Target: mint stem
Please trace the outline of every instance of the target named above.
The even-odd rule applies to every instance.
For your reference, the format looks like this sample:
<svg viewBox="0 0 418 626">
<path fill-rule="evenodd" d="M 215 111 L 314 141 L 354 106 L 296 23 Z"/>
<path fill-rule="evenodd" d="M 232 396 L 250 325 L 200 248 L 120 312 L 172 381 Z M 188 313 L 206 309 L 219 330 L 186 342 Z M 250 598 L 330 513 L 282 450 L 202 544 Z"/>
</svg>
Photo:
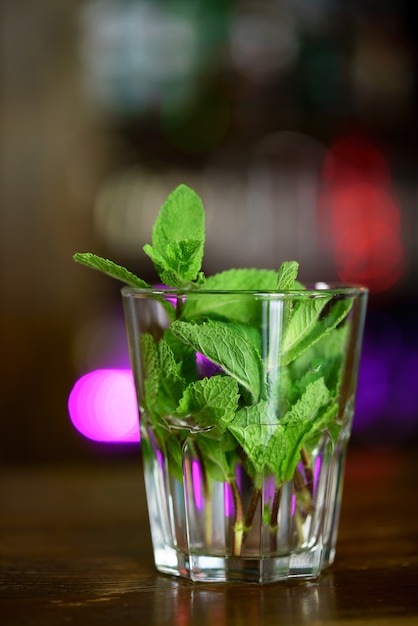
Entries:
<svg viewBox="0 0 418 626">
<path fill-rule="evenodd" d="M 278 521 L 278 517 L 281 498 L 281 487 L 277 487 L 275 490 L 272 506 L 270 518 L 270 548 L 272 552 L 275 552 L 277 548 L 277 539 Z"/>
<path fill-rule="evenodd" d="M 258 503 L 261 497 L 261 489 L 255 488 L 253 491 L 251 500 L 245 517 L 244 523 L 244 527 L 243 544 L 252 527 L 254 518 L 257 508 Z"/>
<path fill-rule="evenodd" d="M 243 510 L 241 498 L 235 479 L 229 483 L 233 495 L 235 511 L 235 516 L 233 528 L 232 547 L 232 556 L 240 556 L 242 547 L 243 535 L 244 529 Z"/>
<path fill-rule="evenodd" d="M 183 309 L 183 297 L 179 295 L 177 295 L 176 300 L 176 319 L 177 321 L 181 317 Z"/>
<path fill-rule="evenodd" d="M 305 486 L 309 491 L 311 496 L 313 496 L 313 488 L 314 484 L 312 468 L 310 464 L 306 449 L 302 446 L 301 453 L 301 457 L 305 474 L 306 480 Z"/>
</svg>

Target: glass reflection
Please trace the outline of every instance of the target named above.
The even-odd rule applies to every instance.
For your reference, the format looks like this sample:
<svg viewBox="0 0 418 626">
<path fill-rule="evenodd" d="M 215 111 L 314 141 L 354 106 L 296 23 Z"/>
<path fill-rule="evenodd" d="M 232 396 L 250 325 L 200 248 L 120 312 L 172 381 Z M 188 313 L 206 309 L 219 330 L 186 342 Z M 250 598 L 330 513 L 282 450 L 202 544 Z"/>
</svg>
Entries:
<svg viewBox="0 0 418 626">
<path fill-rule="evenodd" d="M 157 579 L 154 594 L 152 619 L 157 623 L 170 623 L 174 626 L 185 626 L 192 623 L 198 623 L 202 626 L 224 626 L 248 624 L 276 623 L 282 626 L 297 624 L 301 626 L 327 622 L 335 617 L 336 605 L 336 596 L 332 572 L 328 572 L 315 582 L 259 586 L 255 585 L 242 585 L 206 584 L 192 585 L 184 581 L 171 580 L 162 576 Z"/>
</svg>

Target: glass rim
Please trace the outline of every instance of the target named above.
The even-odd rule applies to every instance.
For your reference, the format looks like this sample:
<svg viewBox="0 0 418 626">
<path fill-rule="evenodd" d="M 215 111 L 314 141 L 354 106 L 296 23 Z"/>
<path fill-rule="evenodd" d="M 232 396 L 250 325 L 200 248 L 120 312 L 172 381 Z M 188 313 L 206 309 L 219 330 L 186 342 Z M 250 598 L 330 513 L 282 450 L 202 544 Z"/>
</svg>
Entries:
<svg viewBox="0 0 418 626">
<path fill-rule="evenodd" d="M 224 289 L 186 288 L 182 289 L 167 287 L 163 285 L 159 285 L 147 287 L 137 287 L 126 285 L 121 288 L 122 297 L 160 296 L 158 297 L 193 296 L 205 295 L 220 296 L 248 296 L 275 299 L 273 298 L 305 297 L 327 297 L 332 296 L 355 297 L 366 296 L 369 292 L 368 287 L 358 284 L 353 284 L 333 282 L 321 282 L 312 283 L 312 285 L 308 284 L 299 289 L 295 288 L 284 290 L 266 290 Z"/>
</svg>

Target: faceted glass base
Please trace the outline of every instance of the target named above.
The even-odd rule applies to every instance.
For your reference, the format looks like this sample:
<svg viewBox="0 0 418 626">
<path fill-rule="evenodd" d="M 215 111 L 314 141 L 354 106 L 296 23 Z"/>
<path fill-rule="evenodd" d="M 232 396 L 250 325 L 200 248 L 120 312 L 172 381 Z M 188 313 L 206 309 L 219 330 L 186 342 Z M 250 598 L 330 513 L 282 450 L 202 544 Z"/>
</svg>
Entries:
<svg viewBox="0 0 418 626">
<path fill-rule="evenodd" d="M 156 566 L 160 572 L 190 579 L 195 582 L 240 582 L 269 583 L 298 578 L 310 579 L 318 576 L 321 571 L 321 559 L 322 551 L 317 548 L 308 551 L 280 557 L 268 557 L 260 559 L 239 557 L 216 557 L 204 555 L 181 555 L 168 547 L 160 554 L 157 550 L 155 554 Z"/>
<path fill-rule="evenodd" d="M 344 446 L 335 451 L 331 436 L 324 433 L 318 447 L 311 452 L 311 471 L 301 465 L 296 469 L 294 478 L 278 488 L 270 475 L 265 475 L 261 484 L 256 486 L 242 467 L 237 467 L 234 483 L 208 480 L 192 450 L 186 447 L 183 451 L 184 476 L 182 480 L 170 473 L 167 461 L 145 432 L 142 439 L 146 488 L 155 562 L 158 571 L 196 581 L 241 582 L 268 583 L 298 578 L 315 579 L 334 559 L 341 494 L 344 457 Z"/>
</svg>

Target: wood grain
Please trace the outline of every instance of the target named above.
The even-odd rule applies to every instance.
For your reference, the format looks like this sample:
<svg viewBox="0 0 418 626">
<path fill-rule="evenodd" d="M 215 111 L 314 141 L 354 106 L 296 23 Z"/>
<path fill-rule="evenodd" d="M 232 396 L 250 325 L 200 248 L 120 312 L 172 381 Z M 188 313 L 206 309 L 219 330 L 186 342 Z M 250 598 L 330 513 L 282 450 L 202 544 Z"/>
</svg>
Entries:
<svg viewBox="0 0 418 626">
<path fill-rule="evenodd" d="M 367 450 L 351 450 L 348 459 L 336 563 L 316 581 L 283 583 L 269 585 L 194 583 L 160 575 L 154 569 L 140 461 L 112 462 L 93 467 L 0 468 L 0 618 L 2 626 L 31 626 L 55 624 L 146 625 L 162 624 L 211 626 L 272 624 L 316 626 L 322 624 L 368 626 L 418 626 L 418 451 L 374 452 Z"/>
</svg>

